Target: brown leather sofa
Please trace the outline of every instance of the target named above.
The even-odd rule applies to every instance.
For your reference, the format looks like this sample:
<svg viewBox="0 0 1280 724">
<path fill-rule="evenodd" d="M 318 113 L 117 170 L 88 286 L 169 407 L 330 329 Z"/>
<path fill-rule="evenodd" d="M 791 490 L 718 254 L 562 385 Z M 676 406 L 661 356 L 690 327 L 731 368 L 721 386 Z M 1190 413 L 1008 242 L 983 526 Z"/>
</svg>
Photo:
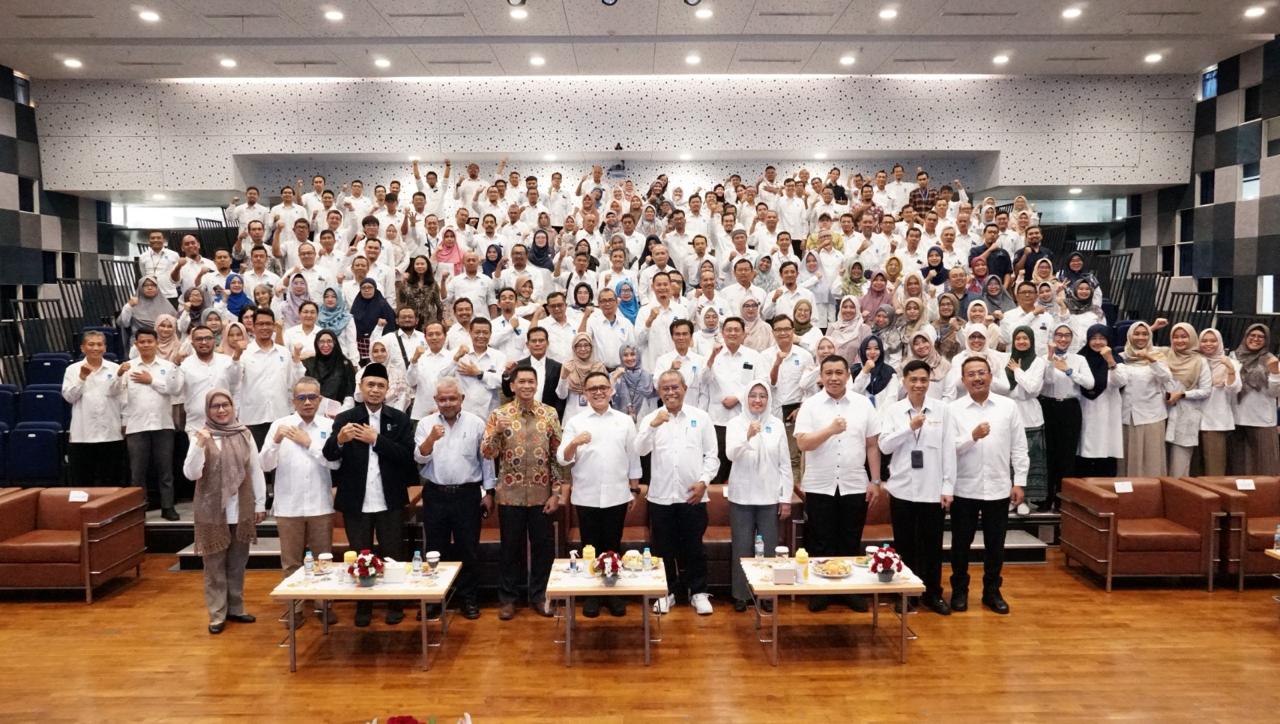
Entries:
<svg viewBox="0 0 1280 724">
<path fill-rule="evenodd" d="M 6 496 L 23 490 L 23 488 L 15 487 L 0 487 L 0 499 Z"/>
<path fill-rule="evenodd" d="M 87 603 L 92 603 L 94 588 L 132 568 L 138 576 L 145 553 L 145 491 L 140 487 L 78 488 L 88 494 L 88 502 L 69 502 L 70 488 L 32 488 L 0 498 L 0 589 L 84 589 Z"/>
<path fill-rule="evenodd" d="M 1111 591 L 1113 577 L 1206 577 L 1208 590 L 1212 590 L 1212 551 L 1216 530 L 1216 514 L 1222 509 L 1218 496 L 1203 487 L 1172 478 L 1065 478 L 1060 496 L 1062 501 L 1061 547 L 1067 565 L 1074 561 L 1104 578 L 1106 591 Z M 1116 480 L 1128 480 L 1134 489 L 1131 493 L 1115 493 Z"/>
<path fill-rule="evenodd" d="M 1238 590 L 1243 590 L 1245 575 L 1268 575 L 1280 573 L 1280 561 L 1268 557 L 1264 551 L 1273 547 L 1275 530 L 1280 523 L 1280 477 L 1258 476 L 1250 478 L 1254 483 L 1254 490 L 1240 490 L 1237 482 L 1240 476 L 1187 478 L 1189 482 L 1202 486 L 1218 495 L 1221 502 L 1222 523 L 1216 549 L 1222 572 L 1237 575 Z"/>
</svg>

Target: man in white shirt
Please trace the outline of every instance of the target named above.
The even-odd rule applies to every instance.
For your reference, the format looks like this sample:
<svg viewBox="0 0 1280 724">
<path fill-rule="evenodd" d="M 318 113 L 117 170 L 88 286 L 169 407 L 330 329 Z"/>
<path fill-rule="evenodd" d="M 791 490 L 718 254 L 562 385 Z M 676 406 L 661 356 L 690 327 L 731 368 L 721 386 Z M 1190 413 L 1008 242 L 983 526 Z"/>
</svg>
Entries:
<svg viewBox="0 0 1280 724">
<path fill-rule="evenodd" d="M 180 296 L 192 288 L 201 285 L 203 276 L 208 273 L 217 270 L 212 261 L 201 256 L 200 242 L 194 234 L 187 234 L 182 237 L 181 244 L 182 256 L 173 267 L 170 272 L 170 281 L 177 283 L 177 291 Z"/>
<path fill-rule="evenodd" d="M 642 367 L 647 370 L 655 370 L 658 358 L 674 349 L 671 336 L 671 326 L 674 321 L 688 319 L 688 312 L 683 302 L 672 298 L 670 277 L 664 272 L 659 272 L 652 277 L 653 300 L 645 304 L 637 312 L 637 338 L 642 350 Z"/>
<path fill-rule="evenodd" d="M 258 309 L 254 318 L 253 338 L 244 349 L 238 349 L 231 358 L 239 364 L 239 421 L 248 427 L 260 450 L 273 421 L 288 414 L 290 407 L 290 391 L 294 383 L 305 374 L 300 358 L 300 347 L 295 352 L 275 343 L 275 314 L 269 309 Z"/>
<path fill-rule="evenodd" d="M 371 213 L 375 206 L 375 201 L 362 193 L 364 186 L 362 180 L 352 180 L 350 186 L 352 193 L 343 197 L 341 205 L 346 216 L 352 225 Z"/>
<path fill-rule="evenodd" d="M 494 491 L 496 484 L 493 461 L 484 457 L 480 451 L 485 429 L 485 420 L 463 409 L 463 392 L 456 379 L 441 379 L 434 391 L 434 410 L 416 424 L 414 439 L 414 460 L 421 465 L 420 472 L 425 481 L 423 492 L 422 524 L 426 549 L 441 552 L 444 557 L 462 563 L 456 583 L 464 617 L 475 620 L 480 615 L 477 593 L 479 579 L 478 562 L 482 518 L 494 514 Z M 427 615 L 431 619 L 439 609 L 434 606 Z"/>
<path fill-rule="evenodd" d="M 142 329 L 135 332 L 133 343 L 139 357 L 119 365 L 116 372 L 124 392 L 125 406 L 122 418 L 130 462 L 132 484 L 146 489 L 148 472 L 154 472 L 159 495 L 162 515 L 165 520 L 176 521 L 179 517 L 175 509 L 173 470 L 173 453 L 174 447 L 172 399 L 181 393 L 183 380 L 180 372 L 170 361 L 156 357 L 157 337 L 153 330 Z"/>
<path fill-rule="evenodd" d="M 796 262 L 788 260 L 781 263 L 779 274 L 782 284 L 779 288 L 767 295 L 762 315 L 764 319 L 771 319 L 779 315 L 791 316 L 797 302 L 803 300 L 807 301 L 812 305 L 817 305 L 812 291 L 798 286 L 798 266 Z"/>
<path fill-rule="evenodd" d="M 805 395 L 802 380 L 814 372 L 815 360 L 811 352 L 795 344 L 794 321 L 789 315 L 775 315 L 771 321 L 775 345 L 763 351 L 760 356 L 768 368 L 768 379 L 772 389 L 773 413 L 782 419 L 786 428 L 794 485 L 800 485 L 800 452 L 795 443 L 794 427 L 797 414 Z"/>
<path fill-rule="evenodd" d="M 663 558 L 669 594 L 654 603 L 655 613 L 667 613 L 674 604 L 677 593 L 688 593 L 691 603 L 699 615 L 709 615 L 713 611 L 707 593 L 706 554 L 702 541 L 707 525 L 708 482 L 715 477 L 719 466 L 715 436 L 710 415 L 686 403 L 687 386 L 678 371 L 669 370 L 658 375 L 657 386 L 662 405 L 637 424 L 636 451 L 639 455 L 651 454 L 652 470 L 646 494 L 655 555 Z"/>
<path fill-rule="evenodd" d="M 884 454 L 891 456 L 888 480 L 883 484 L 889 500 L 894 536 L 894 546 L 904 562 L 926 585 L 921 604 L 940 615 L 950 615 L 950 607 L 942 597 L 941 570 L 944 519 L 945 513 L 942 491 L 945 485 L 954 485 L 956 472 L 955 439 L 948 406 L 942 400 L 927 397 L 930 384 L 930 367 L 922 360 L 912 360 L 904 366 L 902 375 L 908 396 L 881 409 L 879 447 Z"/>
<path fill-rule="evenodd" d="M 264 472 L 275 472 L 274 495 L 272 511 L 279 533 L 282 570 L 286 579 L 302 565 L 307 551 L 316 556 L 331 552 L 333 524 L 332 488 L 331 471 L 338 468 L 339 462 L 324 458 L 323 448 L 332 430 L 332 420 L 317 413 L 322 401 L 319 381 L 310 377 L 302 377 L 293 386 L 291 395 L 294 412 L 272 422 L 259 455 L 259 461 Z M 322 618 L 327 610 L 328 624 L 337 623 L 337 617 L 331 608 L 316 607 Z M 285 614 L 294 616 L 296 626 L 306 622 L 303 611 L 296 610 Z"/>
<path fill-rule="evenodd" d="M 546 298 L 551 288 L 550 272 L 542 267 L 533 266 L 528 263 L 528 254 L 527 247 L 523 244 L 517 244 L 511 248 L 510 256 L 511 264 L 500 273 L 496 281 L 499 287 L 517 288 L 520 277 L 528 275 L 534 284 L 533 298 Z"/>
<path fill-rule="evenodd" d="M 549 338 L 548 356 L 562 364 L 573 358 L 572 342 L 578 331 L 578 326 L 569 320 L 567 313 L 567 302 L 566 295 L 562 292 L 556 291 L 549 294 L 546 298 L 546 309 L 551 315 L 538 320 L 533 326 L 547 330 Z"/>
<path fill-rule="evenodd" d="M 422 332 L 427 346 L 418 348 L 411 360 L 411 364 L 406 374 L 406 382 L 413 391 L 413 404 L 409 413 L 412 420 L 416 422 L 436 411 L 435 392 L 441 379 L 453 374 L 453 358 L 446 345 L 446 335 L 444 324 L 439 321 L 429 321 Z"/>
<path fill-rule="evenodd" d="M 593 545 L 597 551 L 621 551 L 622 535 L 627 512 L 635 506 L 642 471 L 636 443 L 637 431 L 629 415 L 611 408 L 612 387 L 609 374 L 593 371 L 586 376 L 583 386 L 590 409 L 572 417 L 565 423 L 557 456 L 562 467 L 572 466 L 572 502 L 576 510 L 582 545 Z M 594 596 L 583 600 L 583 615 L 593 619 L 599 614 L 600 600 Z M 615 616 L 625 615 L 625 602 L 622 597 L 612 596 L 608 598 L 610 613 Z"/>
<path fill-rule="evenodd" d="M 616 292 L 611 288 L 602 288 L 597 297 L 598 315 L 592 307 L 584 311 L 579 331 L 588 333 L 592 338 L 595 354 L 610 372 L 621 366 L 621 349 L 626 346 L 633 346 L 637 343 L 634 326 L 630 320 L 618 313 L 618 301 Z"/>
<path fill-rule="evenodd" d="M 1025 432 L 1015 401 L 990 392 L 993 373 L 985 357 L 970 357 L 962 363 L 961 376 L 967 394 L 950 403 L 957 456 L 956 480 L 953 486 L 943 485 L 943 505 L 951 510 L 952 530 L 951 563 L 951 610 L 958 612 L 967 611 L 969 583 L 968 565 L 970 550 L 980 517 L 984 536 L 983 604 L 998 614 L 1009 614 L 1009 606 L 1000 593 L 1005 541 L 1010 501 L 1016 505 L 1023 502 L 1029 463 Z"/>
<path fill-rule="evenodd" d="M 422 332 L 417 330 L 418 321 L 416 309 L 411 306 L 403 306 L 396 309 L 397 330 L 383 334 L 379 339 L 385 346 L 388 352 L 387 366 L 389 370 L 397 370 L 407 378 L 407 374 L 419 351 L 427 348 L 427 342 Z M 412 408 L 410 403 L 403 410 L 407 415 Z"/>
<path fill-rule="evenodd" d="M 1036 285 L 1027 281 L 1020 281 L 1015 288 L 1015 299 L 1018 306 L 1005 312 L 999 323 L 1001 349 L 1007 352 L 1011 348 L 1013 331 L 1022 326 L 1030 327 L 1033 331 L 1036 356 L 1045 356 L 1048 351 L 1050 339 L 1055 322 L 1052 313 L 1038 304 Z"/>
<path fill-rule="evenodd" d="M 485 420 L 499 404 L 502 376 L 507 360 L 504 354 L 488 346 L 493 326 L 488 319 L 477 317 L 470 320 L 469 328 L 470 347 L 465 344 L 457 347 L 454 354 L 455 372 L 464 394 L 464 409 Z"/>
<path fill-rule="evenodd" d="M 675 272 L 676 270 L 666 244 L 653 244 L 650 250 L 652 263 L 640 270 L 638 281 L 639 286 L 637 290 L 639 296 L 638 302 L 645 304 L 653 300 L 655 296 L 654 285 L 654 279 L 658 274 Z"/>
<path fill-rule="evenodd" d="M 646 367 L 657 373 L 674 370 L 680 373 L 685 385 L 691 405 L 700 406 L 704 404 L 703 396 L 706 385 L 714 386 L 711 379 L 706 356 L 694 350 L 692 346 L 694 327 L 690 320 L 679 319 L 670 323 L 668 331 L 672 344 L 672 349 L 658 358 L 652 367 Z"/>
<path fill-rule="evenodd" d="M 226 354 L 215 352 L 215 336 L 209 328 L 203 325 L 196 325 L 191 328 L 189 337 L 194 353 L 184 358 L 179 367 L 183 380 L 183 394 L 181 400 L 185 410 L 185 431 L 189 436 L 205 425 L 204 401 L 208 391 L 214 389 L 225 389 L 238 396 L 241 375 L 239 363 Z"/>
<path fill-rule="evenodd" d="M 178 296 L 177 287 L 171 274 L 179 259 L 178 253 L 166 247 L 166 233 L 159 230 L 150 230 L 148 234 L 148 249 L 140 254 L 137 259 L 140 277 L 151 276 L 155 278 L 160 294 L 176 307 Z"/>
<path fill-rule="evenodd" d="M 249 186 L 245 191 L 246 204 L 239 204 L 239 197 L 234 197 L 225 215 L 227 226 L 245 229 L 251 221 L 257 220 L 263 224 L 264 229 L 269 228 L 270 210 L 267 206 L 259 204 L 260 190 L 255 186 Z"/>
<path fill-rule="evenodd" d="M 805 506 L 805 540 L 810 553 L 815 556 L 859 556 L 867 509 L 880 493 L 880 451 L 878 445 L 880 423 L 873 406 L 864 396 L 848 393 L 849 368 L 844 357 L 833 355 L 822 361 L 819 375 L 823 390 L 805 400 L 799 409 L 794 427 L 797 446 L 804 454 L 805 468 L 801 483 Z M 845 601 L 855 611 L 865 612 L 868 608 L 864 597 L 851 597 Z M 825 596 L 810 597 L 810 611 L 823 611 L 828 604 Z M 867 468 L 872 472 L 872 480 L 868 480 Z"/>
<path fill-rule="evenodd" d="M 280 233 L 279 228 L 292 229 L 298 220 L 309 222 L 310 214 L 304 206 L 295 203 L 295 190 L 290 186 L 284 186 L 281 190 L 282 203 L 273 206 L 270 211 L 271 219 L 271 227 L 276 229 L 276 234 Z"/>
<path fill-rule="evenodd" d="M 472 250 L 463 255 L 463 276 L 449 276 L 446 282 L 447 292 L 446 301 L 451 307 L 460 299 L 469 299 L 474 316 L 488 319 L 492 315 L 496 314 L 496 295 L 493 286 L 495 280 L 480 273 L 480 255 Z M 457 347 L 453 343 L 449 347 Z"/>
<path fill-rule="evenodd" d="M 116 486 L 121 483 L 126 456 L 121 426 L 123 400 L 123 386 L 116 373 L 118 364 L 104 359 L 106 348 L 105 335 L 98 331 L 88 331 L 82 336 L 81 349 L 84 359 L 68 366 L 65 371 L 61 391 L 63 399 L 71 406 L 68 453 L 70 478 L 78 485 Z"/>
<path fill-rule="evenodd" d="M 908 204 L 910 195 L 913 185 L 904 181 L 905 170 L 901 164 L 895 164 L 892 168 L 893 181 L 885 185 L 886 192 L 890 200 L 889 210 L 895 213 Z"/>
<path fill-rule="evenodd" d="M 491 346 L 501 352 L 508 361 L 508 365 L 525 356 L 527 349 L 526 337 L 531 327 L 530 323 L 515 314 L 517 297 L 514 289 L 504 288 L 498 292 L 498 302 L 499 314 L 490 320 L 492 324 Z"/>
<path fill-rule="evenodd" d="M 425 183 L 420 172 L 418 161 L 412 163 L 414 179 L 417 192 L 424 194 L 424 213 L 420 213 L 419 217 L 430 213 L 440 217 L 444 212 L 444 201 L 445 191 L 451 170 L 451 163 L 446 158 L 443 182 L 438 182 L 437 173 L 433 170 L 428 170 L 425 175 Z"/>
<path fill-rule="evenodd" d="M 757 351 L 742 345 L 746 329 L 743 320 L 735 315 L 724 320 L 721 329 L 725 345 L 714 347 L 706 363 L 709 372 L 707 389 L 706 408 L 715 426 L 719 458 L 719 471 L 712 483 L 728 481 L 731 464 L 726 455 L 725 442 L 726 424 L 743 411 L 741 395 L 751 381 L 765 381 L 767 372 L 763 358 Z"/>
<path fill-rule="evenodd" d="M 808 237 L 808 226 L 806 218 L 804 198 L 797 191 L 796 180 L 788 178 L 784 182 L 784 195 L 776 199 L 773 206 L 779 217 L 779 227 L 791 234 L 793 238 L 802 239 Z M 803 193 L 803 189 L 799 189 L 800 193 Z"/>
<path fill-rule="evenodd" d="M 323 195 L 325 191 L 326 180 L 324 176 L 317 174 L 312 178 L 312 190 L 302 194 L 300 200 L 301 205 L 308 211 L 308 219 L 312 218 L 318 211 L 323 211 Z M 302 182 L 299 178 L 299 186 Z"/>
<path fill-rule="evenodd" d="M 282 282 L 281 277 L 267 268 L 268 252 L 266 248 L 260 245 L 256 245 L 249 250 L 249 257 L 251 268 L 243 271 L 241 275 L 244 282 L 244 293 L 252 298 L 254 290 L 259 286 L 264 285 L 268 286 L 274 291 Z"/>
</svg>

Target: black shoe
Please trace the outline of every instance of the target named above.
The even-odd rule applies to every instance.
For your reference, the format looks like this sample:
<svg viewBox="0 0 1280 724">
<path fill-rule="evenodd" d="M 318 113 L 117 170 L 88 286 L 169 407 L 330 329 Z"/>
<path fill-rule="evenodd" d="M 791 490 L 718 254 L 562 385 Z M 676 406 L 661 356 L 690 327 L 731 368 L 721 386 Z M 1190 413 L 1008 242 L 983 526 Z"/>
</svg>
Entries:
<svg viewBox="0 0 1280 724">
<path fill-rule="evenodd" d="M 480 618 L 480 609 L 476 601 L 464 601 L 461 609 L 463 617 L 469 620 L 475 620 Z"/>
<path fill-rule="evenodd" d="M 968 610 L 968 598 L 967 591 L 953 591 L 950 602 L 950 609 L 954 612 L 964 612 Z"/>
<path fill-rule="evenodd" d="M 1010 613 L 1010 609 L 1006 601 L 1004 600 L 999 591 L 988 594 L 983 594 L 982 604 L 995 613 L 1002 615 L 1006 615 Z"/>
<path fill-rule="evenodd" d="M 214 624 L 209 624 L 208 629 L 209 633 L 214 635 L 219 634 L 224 630 L 226 624 L 225 621 Z"/>
<path fill-rule="evenodd" d="M 365 611 L 357 610 L 354 619 L 354 625 L 357 627 L 367 627 L 370 625 L 372 618 L 372 613 L 369 611 Z"/>
<path fill-rule="evenodd" d="M 828 604 L 828 600 L 826 596 L 813 596 L 809 598 L 808 609 L 811 612 L 820 612 L 826 610 Z"/>
<path fill-rule="evenodd" d="M 589 597 L 584 600 L 582 611 L 583 616 L 587 618 L 594 618 L 598 617 L 600 610 L 600 603 L 598 598 L 594 597 Z"/>
<path fill-rule="evenodd" d="M 248 624 L 253 623 L 257 620 L 255 616 L 245 613 L 241 613 L 239 614 L 228 614 L 227 619 L 235 622 Z"/>
<path fill-rule="evenodd" d="M 735 611 L 740 613 L 746 611 L 749 605 L 749 601 L 738 599 L 734 599 L 733 606 Z"/>
<path fill-rule="evenodd" d="M 868 601 L 865 595 L 850 595 L 845 598 L 846 605 L 853 611 L 861 613 L 866 613 L 870 610 Z"/>
<path fill-rule="evenodd" d="M 622 617 L 626 615 L 626 600 L 620 597 L 611 597 L 608 601 L 607 606 L 611 615 L 615 617 Z"/>
<path fill-rule="evenodd" d="M 174 508 L 162 508 L 161 515 L 162 518 L 167 521 L 180 521 L 180 516 Z"/>
<path fill-rule="evenodd" d="M 759 600 L 759 605 L 761 609 L 764 613 L 771 614 L 773 613 L 773 601 L 769 599 Z"/>
<path fill-rule="evenodd" d="M 939 615 L 948 617 L 951 613 L 951 609 L 947 602 L 939 596 L 925 596 L 921 598 L 921 605 Z"/>
<path fill-rule="evenodd" d="M 402 622 L 405 617 L 403 610 L 397 609 L 388 609 L 385 615 L 385 622 L 389 625 L 396 625 Z"/>
</svg>

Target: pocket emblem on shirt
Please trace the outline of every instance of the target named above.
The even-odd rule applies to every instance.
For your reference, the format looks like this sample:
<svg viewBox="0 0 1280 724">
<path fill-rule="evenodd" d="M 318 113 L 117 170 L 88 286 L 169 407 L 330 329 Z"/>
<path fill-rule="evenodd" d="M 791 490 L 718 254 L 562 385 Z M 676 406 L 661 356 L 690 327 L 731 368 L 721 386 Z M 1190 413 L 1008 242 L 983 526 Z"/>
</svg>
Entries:
<svg viewBox="0 0 1280 724">
<path fill-rule="evenodd" d="M 764 427 L 765 433 L 771 433 L 772 429 L 771 425 L 768 425 Z"/>
<path fill-rule="evenodd" d="M 695 420 L 691 420 L 689 425 L 693 428 L 697 428 L 697 421 Z"/>
</svg>

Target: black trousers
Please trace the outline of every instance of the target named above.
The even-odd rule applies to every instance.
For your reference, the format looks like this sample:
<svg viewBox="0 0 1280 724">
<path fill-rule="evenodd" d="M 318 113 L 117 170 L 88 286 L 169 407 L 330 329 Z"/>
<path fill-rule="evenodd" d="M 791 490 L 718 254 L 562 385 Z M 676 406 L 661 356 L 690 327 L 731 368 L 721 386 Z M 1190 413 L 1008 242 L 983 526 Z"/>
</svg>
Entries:
<svg viewBox="0 0 1280 724">
<path fill-rule="evenodd" d="M 1081 477 L 1117 477 L 1118 465 L 1116 458 L 1096 458 L 1076 457 L 1076 474 Z"/>
<path fill-rule="evenodd" d="M 627 503 L 621 505 L 603 508 L 584 506 L 575 506 L 583 546 L 584 545 L 593 545 L 598 554 L 612 550 L 622 556 L 621 541 L 627 510 Z"/>
<path fill-rule="evenodd" d="M 854 556 L 862 554 L 862 538 L 867 512 L 866 494 L 832 494 L 806 493 L 804 498 L 805 524 L 805 546 L 811 556 Z"/>
<path fill-rule="evenodd" d="M 389 557 L 401 562 L 407 560 L 403 553 L 403 532 L 404 515 L 402 509 L 369 513 L 344 513 L 343 517 L 350 548 L 358 552 L 367 549 L 375 552 L 384 559 Z M 365 612 L 371 610 L 373 603 L 365 601 L 357 604 L 357 612 Z M 402 608 L 402 601 L 387 601 L 389 609 L 399 610 Z"/>
<path fill-rule="evenodd" d="M 950 508 L 952 531 L 951 562 L 952 572 L 950 580 L 953 592 L 969 592 L 968 568 L 971 546 L 981 518 L 981 525 L 984 536 L 984 561 L 983 588 L 984 594 L 998 592 L 1002 582 L 1001 572 L 1004 560 L 1004 547 L 1008 521 L 1009 497 L 993 500 L 983 500 L 955 497 Z"/>
<path fill-rule="evenodd" d="M 531 506 L 499 505 L 500 555 L 499 599 L 502 604 L 513 603 L 517 600 L 520 581 L 526 572 L 526 555 L 529 561 L 528 576 L 528 600 L 535 605 L 545 599 L 547 582 L 554 559 L 554 537 L 553 516 L 543 513 L 541 505 Z"/>
<path fill-rule="evenodd" d="M 69 443 L 68 454 L 69 461 L 67 483 L 75 487 L 118 486 L 124 478 L 126 455 L 125 441 L 117 441 L 94 443 Z"/>
<path fill-rule="evenodd" d="M 941 577 L 941 566 L 943 537 L 944 511 L 939 502 L 918 502 L 889 497 L 890 511 L 895 548 L 907 566 L 921 578 L 925 586 L 925 595 L 940 598 L 942 594 Z"/>
<path fill-rule="evenodd" d="M 1079 443 L 1082 421 L 1081 408 L 1078 399 L 1057 400 L 1041 396 L 1040 403 L 1044 418 L 1044 434 L 1045 438 L 1048 480 L 1048 494 L 1045 502 L 1056 503 L 1063 478 L 1075 476 L 1076 455 Z"/>
<path fill-rule="evenodd" d="M 649 503 L 649 511 L 654 553 L 663 559 L 669 592 L 673 595 L 707 593 L 707 558 L 703 540 L 708 522 L 707 503 L 679 503 L 667 505 Z"/>
<path fill-rule="evenodd" d="M 715 484 L 723 483 L 728 480 L 731 467 L 731 463 L 727 457 L 726 450 L 726 426 L 715 425 L 714 428 L 716 437 L 719 462 L 719 468 L 716 475 L 710 483 Z"/>
<path fill-rule="evenodd" d="M 456 589 L 465 603 L 476 601 L 479 577 L 478 562 L 482 515 L 481 500 L 482 496 L 481 483 L 477 482 L 454 486 L 441 486 L 428 481 L 424 485 L 421 520 L 424 531 L 425 551 L 438 551 L 444 560 L 456 560 L 462 564 L 456 583 Z"/>
</svg>

